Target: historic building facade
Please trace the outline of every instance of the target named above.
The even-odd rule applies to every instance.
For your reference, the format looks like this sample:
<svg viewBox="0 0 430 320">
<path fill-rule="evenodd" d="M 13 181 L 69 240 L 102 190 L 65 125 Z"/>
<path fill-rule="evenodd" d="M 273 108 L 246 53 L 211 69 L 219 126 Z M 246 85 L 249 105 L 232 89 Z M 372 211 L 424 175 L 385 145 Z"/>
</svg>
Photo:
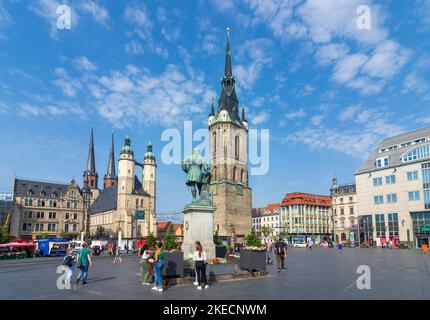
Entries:
<svg viewBox="0 0 430 320">
<path fill-rule="evenodd" d="M 85 216 L 84 201 L 81 190 L 73 178 L 69 184 L 61 184 L 32 180 L 26 180 L 14 178 L 13 182 L 14 206 L 10 224 L 10 235 L 12 239 L 23 238 L 27 238 L 34 239 L 47 236 L 52 237 L 77 237 L 81 232 L 85 230 Z"/>
<path fill-rule="evenodd" d="M 359 234 L 361 242 L 366 241 L 374 245 L 381 245 L 390 239 L 395 243 L 404 242 L 416 247 L 420 247 L 424 244 L 428 244 L 430 236 L 430 127 L 426 127 L 382 140 L 368 158 L 355 173 L 356 181 L 359 219 Z"/>
<path fill-rule="evenodd" d="M 358 225 L 357 204 L 356 185 L 353 183 L 338 185 L 336 177 L 333 177 L 332 184 L 330 191 L 332 200 L 332 206 L 331 210 L 332 218 L 332 228 L 334 229 L 335 239 L 336 242 L 357 241 L 358 237 Z"/>
<path fill-rule="evenodd" d="M 279 235 L 282 230 L 281 225 L 280 207 L 280 203 L 274 203 L 268 205 L 264 208 L 262 208 L 261 223 L 261 235 L 263 236 L 263 240 L 275 240 Z M 265 230 L 269 231 L 268 234 L 265 234 Z"/>
<path fill-rule="evenodd" d="M 112 145 L 109 160 L 108 171 L 105 177 L 105 188 L 90 206 L 90 233 L 95 234 L 98 227 L 102 227 L 113 237 L 117 237 L 120 230 L 123 238 L 132 238 L 148 236 L 151 232 L 154 236 L 157 236 L 156 203 L 156 165 L 155 155 L 152 150 L 152 144 L 147 144 L 147 152 L 145 153 L 143 163 L 140 163 L 135 160 L 129 136 L 127 134 L 124 145 L 121 150 L 118 165 L 118 175 L 116 178 L 115 171 L 113 149 L 113 143 Z M 142 183 L 137 176 L 136 166 L 142 167 Z"/>
<path fill-rule="evenodd" d="M 244 107 L 240 118 L 239 113 L 239 104 L 235 89 L 235 80 L 232 71 L 229 30 L 227 28 L 227 39 L 224 74 L 221 83 L 221 92 L 218 102 L 218 107 L 215 111 L 215 105 L 213 101 L 208 119 L 208 124 L 210 135 L 210 159 L 212 166 L 212 180 L 210 188 L 213 198 L 213 203 L 216 208 L 214 215 L 214 230 L 223 241 L 242 242 L 244 238 L 251 230 L 252 189 L 249 187 L 247 157 L 248 122 L 245 117 Z"/>
<path fill-rule="evenodd" d="M 304 240 L 307 238 L 311 238 L 316 242 L 320 242 L 331 237 L 331 231 L 330 215 L 331 207 L 331 197 L 320 195 L 297 192 L 286 194 L 281 203 L 281 221 L 280 223 L 282 231 L 286 231 L 289 235 L 291 241 Z"/>
<path fill-rule="evenodd" d="M 263 208 L 253 208 L 252 211 L 252 230 L 254 230 L 257 236 L 261 236 L 261 228 L 262 212 Z"/>
</svg>

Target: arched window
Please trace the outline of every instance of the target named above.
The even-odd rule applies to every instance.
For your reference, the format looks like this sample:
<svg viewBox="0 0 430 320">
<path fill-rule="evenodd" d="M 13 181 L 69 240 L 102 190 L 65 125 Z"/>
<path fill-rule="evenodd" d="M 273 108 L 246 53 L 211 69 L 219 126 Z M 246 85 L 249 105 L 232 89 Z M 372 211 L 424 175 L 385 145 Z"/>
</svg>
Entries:
<svg viewBox="0 0 430 320">
<path fill-rule="evenodd" d="M 239 147 L 240 143 L 239 136 L 236 136 L 235 139 L 235 159 L 238 160 L 239 160 L 239 151 L 240 151 Z"/>
<path fill-rule="evenodd" d="M 429 158 L 430 156 L 430 145 L 428 144 L 413 149 L 406 153 L 402 155 L 402 162 L 407 162 L 416 160 L 420 159 Z"/>
<path fill-rule="evenodd" d="M 214 166 L 213 171 L 213 180 L 216 181 L 217 181 L 217 168 L 218 167 Z"/>
<path fill-rule="evenodd" d="M 213 133 L 212 144 L 213 150 L 212 155 L 214 159 L 216 157 L 217 147 L 217 139 L 216 132 Z"/>
<path fill-rule="evenodd" d="M 143 199 L 141 199 L 141 207 L 143 207 Z"/>
<path fill-rule="evenodd" d="M 223 143 L 224 153 L 224 157 L 228 157 L 227 156 L 228 140 L 226 132 L 226 130 L 224 130 L 223 137 Z"/>
<path fill-rule="evenodd" d="M 344 233 L 341 234 L 341 239 L 342 241 L 346 241 L 346 234 Z"/>
<path fill-rule="evenodd" d="M 245 173 L 244 169 L 241 169 L 240 181 L 241 183 L 245 183 Z"/>
<path fill-rule="evenodd" d="M 137 208 L 139 204 L 139 200 L 137 199 L 136 199 L 136 206 Z"/>
<path fill-rule="evenodd" d="M 233 181 L 237 181 L 237 169 L 235 166 L 233 169 Z"/>
</svg>

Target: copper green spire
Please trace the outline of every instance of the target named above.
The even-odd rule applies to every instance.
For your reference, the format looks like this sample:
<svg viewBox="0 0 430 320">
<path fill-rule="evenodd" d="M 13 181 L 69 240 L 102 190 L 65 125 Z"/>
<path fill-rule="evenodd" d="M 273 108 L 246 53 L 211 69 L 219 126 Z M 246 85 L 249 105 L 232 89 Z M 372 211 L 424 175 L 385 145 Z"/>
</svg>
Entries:
<svg viewBox="0 0 430 320">
<path fill-rule="evenodd" d="M 133 156 L 134 154 L 131 147 L 131 141 L 129 135 L 127 134 L 125 138 L 124 146 L 123 146 L 121 150 L 121 154 L 128 154 Z"/>
</svg>

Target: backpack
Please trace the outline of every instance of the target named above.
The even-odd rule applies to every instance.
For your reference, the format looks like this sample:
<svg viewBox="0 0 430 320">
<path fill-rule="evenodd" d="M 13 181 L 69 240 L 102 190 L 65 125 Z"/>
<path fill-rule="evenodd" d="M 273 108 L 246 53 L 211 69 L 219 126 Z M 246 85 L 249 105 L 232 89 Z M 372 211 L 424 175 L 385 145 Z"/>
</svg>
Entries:
<svg viewBox="0 0 430 320">
<path fill-rule="evenodd" d="M 276 245 L 277 254 L 283 254 L 283 244 L 282 242 L 278 242 Z"/>
<path fill-rule="evenodd" d="M 68 255 L 69 256 L 66 256 L 63 262 L 63 265 L 70 267 L 72 267 L 74 263 L 74 260 L 72 256 Z"/>
</svg>

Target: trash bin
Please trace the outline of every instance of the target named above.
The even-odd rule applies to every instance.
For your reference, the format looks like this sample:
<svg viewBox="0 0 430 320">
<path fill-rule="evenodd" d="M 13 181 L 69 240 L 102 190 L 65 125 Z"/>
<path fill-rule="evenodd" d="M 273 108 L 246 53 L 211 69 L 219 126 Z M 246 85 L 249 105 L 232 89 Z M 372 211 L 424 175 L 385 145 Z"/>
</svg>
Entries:
<svg viewBox="0 0 430 320">
<path fill-rule="evenodd" d="M 422 252 L 427 252 L 428 250 L 428 245 L 424 244 L 423 246 L 422 244 Z"/>
</svg>

